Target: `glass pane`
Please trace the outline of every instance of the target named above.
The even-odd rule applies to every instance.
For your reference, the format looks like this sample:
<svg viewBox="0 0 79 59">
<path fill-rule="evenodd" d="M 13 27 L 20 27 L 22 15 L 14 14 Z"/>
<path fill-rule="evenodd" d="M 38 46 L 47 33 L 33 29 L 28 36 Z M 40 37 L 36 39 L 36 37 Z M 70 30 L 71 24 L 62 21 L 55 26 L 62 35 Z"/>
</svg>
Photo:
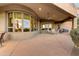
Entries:
<svg viewBox="0 0 79 59">
<path fill-rule="evenodd" d="M 9 13 L 8 14 L 8 28 L 9 26 L 8 30 L 9 32 L 13 32 L 13 30 L 16 32 L 20 32 L 24 31 L 25 32 L 30 31 L 30 27 L 34 28 L 35 29 L 36 29 L 36 23 L 35 18 L 31 23 L 30 25 L 30 16 L 27 14 L 20 12 L 11 12 Z M 23 13 L 23 17 L 22 19 L 22 15 Z M 33 25 L 34 23 L 35 25 Z M 13 26 L 14 24 L 14 28 Z"/>
<path fill-rule="evenodd" d="M 30 30 L 30 20 L 25 20 L 27 19 L 23 20 L 23 26 L 24 30 L 22 31 L 26 32 Z"/>
<path fill-rule="evenodd" d="M 13 28 L 8 28 L 8 32 L 13 32 Z"/>
<path fill-rule="evenodd" d="M 8 27 L 13 27 L 13 23 L 12 18 L 13 20 L 13 16 L 12 12 L 10 13 L 8 13 Z"/>
<path fill-rule="evenodd" d="M 45 28 L 45 25 L 43 25 L 43 28 Z"/>
<path fill-rule="evenodd" d="M 26 32 L 30 31 L 30 16 L 26 14 L 24 14 L 23 25 L 23 31 Z"/>
<path fill-rule="evenodd" d="M 22 19 L 15 19 L 14 26 L 15 32 L 21 32 L 22 30 Z"/>
<path fill-rule="evenodd" d="M 22 16 L 21 12 L 14 12 L 14 18 L 17 19 L 22 19 L 22 17 L 21 14 Z"/>
<path fill-rule="evenodd" d="M 24 19 L 30 20 L 30 16 L 26 14 L 24 14 Z"/>
</svg>

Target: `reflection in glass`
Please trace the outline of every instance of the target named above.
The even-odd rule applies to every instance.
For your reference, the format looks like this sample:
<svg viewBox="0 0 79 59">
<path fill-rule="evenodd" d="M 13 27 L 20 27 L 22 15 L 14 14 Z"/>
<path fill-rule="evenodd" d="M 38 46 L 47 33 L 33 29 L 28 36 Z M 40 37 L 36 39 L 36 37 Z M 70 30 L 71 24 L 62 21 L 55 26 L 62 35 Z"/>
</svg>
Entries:
<svg viewBox="0 0 79 59">
<path fill-rule="evenodd" d="M 26 32 L 30 30 L 30 20 L 23 20 L 23 24 L 24 32 Z"/>
<path fill-rule="evenodd" d="M 29 20 L 30 20 L 30 16 L 26 14 L 24 14 L 24 19 Z"/>
<path fill-rule="evenodd" d="M 21 32 L 22 30 L 22 19 L 15 19 L 15 20 L 14 24 L 15 32 Z"/>
<path fill-rule="evenodd" d="M 20 12 L 14 12 L 14 26 L 15 32 L 22 32 L 22 13 Z"/>
<path fill-rule="evenodd" d="M 13 14 L 12 13 L 8 13 L 8 27 L 12 27 L 13 25 L 12 21 L 13 17 Z"/>
<path fill-rule="evenodd" d="M 21 14 L 22 16 L 21 12 L 14 12 L 14 19 L 22 19 L 22 17 Z"/>
<path fill-rule="evenodd" d="M 23 25 L 23 31 L 25 32 L 30 31 L 30 16 L 26 14 L 24 14 Z"/>
<path fill-rule="evenodd" d="M 8 32 L 13 32 L 13 28 L 8 28 Z"/>
<path fill-rule="evenodd" d="M 33 31 L 37 30 L 37 25 L 38 27 L 37 22 L 39 22 L 35 19 L 36 18 L 32 16 L 32 17 L 29 15 L 22 12 L 18 12 L 14 11 L 15 12 L 9 12 L 8 15 L 8 32 L 14 32 L 12 31 L 19 32 L 23 32 L 21 31 L 26 32 L 30 31 L 30 27 L 32 32 Z M 30 20 L 31 20 L 31 21 L 30 22 Z"/>
</svg>

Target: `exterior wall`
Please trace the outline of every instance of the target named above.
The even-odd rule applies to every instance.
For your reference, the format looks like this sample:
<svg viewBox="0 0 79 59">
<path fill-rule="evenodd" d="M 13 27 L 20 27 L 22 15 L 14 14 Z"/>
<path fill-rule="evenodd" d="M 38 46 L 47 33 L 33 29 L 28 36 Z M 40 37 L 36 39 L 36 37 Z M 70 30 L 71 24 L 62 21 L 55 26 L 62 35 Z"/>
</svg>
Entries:
<svg viewBox="0 0 79 59">
<path fill-rule="evenodd" d="M 68 22 L 64 22 L 61 26 L 62 28 L 66 28 L 67 29 L 72 30 L 72 21 L 66 21 Z M 74 18 L 74 29 L 77 28 L 77 18 Z"/>
<path fill-rule="evenodd" d="M 14 33 L 12 32 L 12 33 L 9 33 L 11 35 L 11 38 L 16 39 L 18 37 L 18 39 L 21 39 L 21 37 L 24 39 L 25 39 L 25 35 L 26 35 L 26 37 L 29 37 L 32 36 L 35 32 L 26 32 L 26 33 L 23 32 L 23 33 L 21 33 L 19 32 L 17 33 L 15 32 Z M 67 12 L 70 12 L 70 13 L 75 15 L 77 13 L 75 12 L 75 8 L 72 7 L 71 4 L 65 3 L 65 4 L 61 3 L 59 4 L 59 3 L 54 3 L 56 5 L 67 11 Z M 3 32 L 6 31 L 6 17 L 5 17 L 5 12 L 0 12 L 0 32 Z M 10 6 L 2 9 L 0 9 L 0 10 L 2 10 L 2 11 L 6 11 L 6 10 L 25 10 L 25 9 L 23 9 L 23 7 L 20 8 L 19 6 L 16 6 L 14 4 L 13 9 L 11 5 Z M 70 31 L 72 27 L 72 21 L 65 22 L 61 25 L 61 27 L 68 28 Z M 74 28 L 76 28 L 77 27 L 77 20 L 74 20 Z M 40 21 L 38 27 L 40 31 L 40 26 L 42 26 L 40 25 Z M 20 36 L 22 36 L 20 37 Z M 19 8 L 19 9 L 18 8 Z M 39 25 L 40 25 L 40 26 Z M 16 34 L 16 35 L 15 35 Z"/>
<path fill-rule="evenodd" d="M 31 15 L 36 16 L 34 13 L 34 12 L 31 11 L 31 12 L 30 12 L 30 10 L 26 7 L 26 8 L 22 6 L 18 5 L 17 6 L 16 5 L 10 5 L 0 8 L 0 32 L 5 32 L 7 30 L 7 22 L 6 21 L 7 21 L 7 18 L 6 17 L 7 15 L 6 15 L 5 11 L 10 11 L 13 10 L 14 11 L 14 10 L 18 10 L 19 11 L 19 10 L 31 14 Z M 34 35 L 37 35 L 38 31 L 33 31 L 33 32 L 7 32 L 4 38 L 5 40 L 8 40 L 8 39 L 13 39 L 13 40 L 21 40 L 21 39 L 27 39 L 33 37 Z M 30 13 L 29 12 L 30 12 Z M 31 13 L 32 13 L 32 14 Z"/>
<path fill-rule="evenodd" d="M 61 28 L 65 28 L 69 30 L 69 32 L 72 28 L 72 21 L 67 21 L 61 24 Z"/>
<path fill-rule="evenodd" d="M 7 30 L 6 27 L 6 21 L 5 12 L 0 12 L 0 36 L 1 34 L 1 33 L 6 31 Z M 9 38 L 9 34 L 7 32 L 4 36 L 4 40 L 8 40 Z"/>
<path fill-rule="evenodd" d="M 12 40 L 21 40 L 21 39 L 28 39 L 36 35 L 39 33 L 38 31 L 33 31 L 33 32 L 7 32 L 4 37 L 4 40 L 9 40 L 12 39 Z M 2 32 L 5 32 L 8 29 L 6 28 L 7 27 L 6 24 L 8 23 L 6 21 L 8 20 L 6 18 L 5 12 L 0 12 L 0 33 Z M 2 35 L 0 34 L 0 35 Z"/>
<path fill-rule="evenodd" d="M 22 40 L 31 38 L 36 36 L 37 34 L 38 36 L 39 31 L 34 31 L 32 32 L 9 32 L 5 33 L 4 37 L 3 37 L 5 41 L 10 40 Z M 1 35 L 1 34 L 0 33 L 0 35 Z"/>
<path fill-rule="evenodd" d="M 57 6 L 70 13 L 73 15 L 76 15 L 76 8 L 72 5 L 74 4 L 68 3 L 53 3 Z"/>
<path fill-rule="evenodd" d="M 33 16 L 36 16 L 37 17 L 35 12 L 31 9 L 25 6 L 18 4 L 10 4 L 0 7 L 0 12 L 7 11 L 23 11 L 27 13 L 28 15 L 28 13 Z"/>
<path fill-rule="evenodd" d="M 74 5 L 70 3 L 54 3 L 57 6 L 68 12 L 71 14 L 75 16 L 77 16 L 77 14 L 79 14 L 79 10 L 76 9 L 76 7 Z M 67 27 L 68 28 L 71 29 L 71 26 L 73 26 L 71 25 L 72 22 L 65 22 L 65 23 L 63 23 L 64 24 L 63 26 Z M 74 18 L 74 28 L 77 28 L 77 18 Z M 66 26 L 65 25 L 66 25 Z"/>
<path fill-rule="evenodd" d="M 6 28 L 5 19 L 5 12 L 0 12 L 0 32 L 5 32 L 5 26 Z"/>
<path fill-rule="evenodd" d="M 79 8 L 77 8 L 77 13 L 79 16 Z"/>
</svg>

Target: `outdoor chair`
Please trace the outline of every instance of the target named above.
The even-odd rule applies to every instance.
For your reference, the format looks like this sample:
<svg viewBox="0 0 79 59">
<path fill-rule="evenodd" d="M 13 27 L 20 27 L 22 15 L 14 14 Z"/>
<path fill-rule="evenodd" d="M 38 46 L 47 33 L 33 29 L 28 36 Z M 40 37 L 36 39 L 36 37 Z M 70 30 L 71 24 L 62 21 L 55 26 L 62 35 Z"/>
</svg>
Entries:
<svg viewBox="0 0 79 59">
<path fill-rule="evenodd" d="M 2 43 L 4 42 L 3 36 L 4 38 L 5 33 L 5 32 L 1 34 L 0 39 L 0 43 L 2 47 Z"/>
</svg>

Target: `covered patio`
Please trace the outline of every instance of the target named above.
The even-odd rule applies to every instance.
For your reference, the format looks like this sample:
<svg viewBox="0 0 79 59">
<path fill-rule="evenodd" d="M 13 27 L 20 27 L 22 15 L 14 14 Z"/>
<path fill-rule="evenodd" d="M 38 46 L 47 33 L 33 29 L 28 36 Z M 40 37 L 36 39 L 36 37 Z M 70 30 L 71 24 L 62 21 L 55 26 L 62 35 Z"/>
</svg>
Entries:
<svg viewBox="0 0 79 59">
<path fill-rule="evenodd" d="M 75 20 L 76 11 L 72 4 L 66 4 L 60 3 L 62 4 L 50 3 L 15 3 L 17 4 L 13 3 L 14 4 L 8 3 L 4 3 L 0 4 L 0 32 L 7 32 L 9 36 L 10 39 L 18 40 L 17 39 L 16 37 L 18 37 L 18 39 L 30 38 L 29 37 L 34 35 L 32 34 L 35 34 L 39 32 L 44 28 L 52 31 L 53 29 L 57 29 L 57 26 L 60 25 L 60 28 L 64 28 L 70 31 L 72 29 L 77 27 L 76 18 Z M 62 6 L 63 4 L 64 6 L 64 7 Z M 52 26 L 49 26 L 50 25 Z"/>
<path fill-rule="evenodd" d="M 6 35 L 4 37 L 5 42 L 4 42 L 2 47 L 0 47 L 0 55 L 6 55 L 4 56 L 8 55 L 12 56 L 13 55 L 18 56 L 16 55 L 21 56 L 51 56 L 56 55 L 54 56 L 61 55 L 79 55 L 78 51 L 76 50 L 78 49 L 74 48 L 74 45 L 69 34 L 70 30 L 73 29 L 77 27 L 76 22 L 75 16 L 76 18 L 75 13 L 76 15 L 75 8 L 71 5 L 73 4 L 62 4 L 65 6 L 63 7 L 61 2 L 61 4 L 51 3 L 22 3 L 11 4 L 7 3 L 2 3 L 4 4 L 0 4 L 0 31 L 1 33 L 6 32 Z M 40 30 L 45 29 L 46 29 L 50 31 L 50 30 L 52 31 L 53 29 L 57 29 L 57 25 L 60 25 L 60 28 L 64 28 L 69 30 L 67 33 L 56 33 L 52 34 L 48 33 L 44 33 Z M 74 50 L 77 51 L 75 54 Z M 49 26 L 50 25 L 52 26 Z"/>
</svg>

